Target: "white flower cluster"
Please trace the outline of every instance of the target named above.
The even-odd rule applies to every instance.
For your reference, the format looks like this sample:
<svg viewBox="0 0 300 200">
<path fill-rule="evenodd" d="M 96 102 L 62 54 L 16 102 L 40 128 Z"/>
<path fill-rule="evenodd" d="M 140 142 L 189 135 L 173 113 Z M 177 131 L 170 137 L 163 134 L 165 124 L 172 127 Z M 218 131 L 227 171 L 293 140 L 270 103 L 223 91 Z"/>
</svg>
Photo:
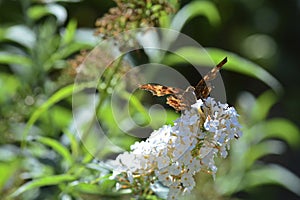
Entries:
<svg viewBox="0 0 300 200">
<path fill-rule="evenodd" d="M 112 178 L 122 177 L 123 183 L 127 183 L 133 187 L 145 186 L 145 181 L 152 183 L 158 180 L 165 186 L 169 187 L 168 199 L 176 199 L 178 195 L 192 190 L 195 185 L 194 175 L 201 170 L 208 172 L 214 176 L 217 170 L 214 161 L 214 157 L 218 155 L 224 158 L 227 156 L 227 151 L 230 146 L 230 140 L 241 136 L 241 127 L 237 119 L 238 115 L 234 108 L 216 101 L 212 98 L 207 98 L 205 101 L 199 100 L 188 110 L 184 111 L 180 118 L 175 121 L 174 126 L 164 126 L 158 130 L 154 131 L 146 141 L 138 142 L 131 146 L 131 151 L 119 155 L 112 163 L 114 167 Z"/>
</svg>

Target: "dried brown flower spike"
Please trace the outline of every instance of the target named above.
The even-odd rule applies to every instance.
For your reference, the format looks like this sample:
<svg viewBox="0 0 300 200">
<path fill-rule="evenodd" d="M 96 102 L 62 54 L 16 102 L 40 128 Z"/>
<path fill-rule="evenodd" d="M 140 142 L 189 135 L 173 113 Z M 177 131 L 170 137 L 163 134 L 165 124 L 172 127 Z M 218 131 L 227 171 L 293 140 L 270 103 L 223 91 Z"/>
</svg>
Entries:
<svg viewBox="0 0 300 200">
<path fill-rule="evenodd" d="M 97 28 L 95 34 L 104 37 L 116 37 L 122 32 L 133 29 L 137 28 L 152 27 L 159 27 L 160 25 L 159 19 L 163 16 L 173 14 L 177 11 L 177 0 L 171 2 L 170 0 L 129 0 L 113 0 L 117 3 L 117 7 L 111 8 L 108 13 L 101 18 L 97 20 L 95 24 Z"/>
</svg>

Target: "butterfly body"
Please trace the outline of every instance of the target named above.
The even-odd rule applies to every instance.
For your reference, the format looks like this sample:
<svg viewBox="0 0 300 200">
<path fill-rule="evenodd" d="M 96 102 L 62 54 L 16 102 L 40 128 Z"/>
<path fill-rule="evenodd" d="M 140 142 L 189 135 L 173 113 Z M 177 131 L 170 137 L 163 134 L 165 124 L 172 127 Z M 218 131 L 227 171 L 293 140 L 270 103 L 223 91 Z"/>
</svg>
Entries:
<svg viewBox="0 0 300 200">
<path fill-rule="evenodd" d="M 224 58 L 221 62 L 203 77 L 195 87 L 191 86 L 190 86 L 185 90 L 179 89 L 181 88 L 169 87 L 157 84 L 146 84 L 139 86 L 139 88 L 145 90 L 150 91 L 153 95 L 158 96 L 162 96 L 169 95 L 167 98 L 167 104 L 174 108 L 176 111 L 180 111 L 188 109 L 192 104 L 196 103 L 197 99 L 206 99 L 209 95 L 211 91 L 212 87 L 211 85 L 211 81 L 215 79 L 217 73 L 227 61 L 227 58 Z"/>
</svg>

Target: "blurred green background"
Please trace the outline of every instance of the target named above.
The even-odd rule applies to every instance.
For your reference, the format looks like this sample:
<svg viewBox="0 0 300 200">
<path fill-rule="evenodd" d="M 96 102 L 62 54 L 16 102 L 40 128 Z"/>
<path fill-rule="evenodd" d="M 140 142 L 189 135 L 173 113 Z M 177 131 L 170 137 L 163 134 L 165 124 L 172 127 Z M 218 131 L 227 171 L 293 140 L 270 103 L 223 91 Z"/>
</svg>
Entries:
<svg viewBox="0 0 300 200">
<path fill-rule="evenodd" d="M 1 190 L 4 196 L 9 194 L 25 182 L 16 178 L 8 178 L 21 174 L 25 172 L 33 166 L 39 168 L 39 164 L 34 163 L 35 159 L 29 160 L 22 170 L 17 167 L 23 161 L 11 158 L 26 156 L 28 152 L 20 152 L 22 132 L 30 116 L 41 103 L 35 102 L 32 97 L 44 102 L 56 91 L 72 82 L 71 78 L 62 76 L 62 71 L 67 67 L 67 59 L 72 58 L 82 49 L 90 48 L 93 43 L 92 35 L 96 19 L 103 16 L 115 3 L 107 0 L 59 1 L 58 4 L 65 8 L 67 12 L 64 20 L 64 11 L 58 8 L 53 8 L 52 14 L 62 18 L 60 23 L 47 15 L 39 16 L 38 12 L 32 12 L 32 17 L 36 16 L 36 20 L 29 19 L 26 15 L 28 7 L 39 4 L 43 1 L 13 0 L 0 0 L 0 89 L 0 110 L 1 158 L 1 176 L 8 176 L 0 182 Z M 223 49 L 237 54 L 261 66 L 278 80 L 283 85 L 283 93 L 277 97 L 267 116 L 267 120 L 279 117 L 287 119 L 298 127 L 300 126 L 300 95 L 299 91 L 300 81 L 298 77 L 300 73 L 300 22 L 300 0 L 281 1 L 265 0 L 254 0 L 250 1 L 242 0 L 213 0 L 212 2 L 218 10 L 221 17 L 221 24 L 215 27 L 208 21 L 206 16 L 197 16 L 193 18 L 183 27 L 182 32 L 196 40 L 205 47 L 211 47 Z M 237 105 L 237 98 L 242 92 L 247 91 L 257 97 L 271 88 L 260 80 L 235 72 L 224 70 L 221 73 L 225 84 L 228 102 L 232 105 Z M 57 107 L 49 111 L 48 115 L 42 115 L 42 121 L 37 124 L 39 128 L 35 130 L 37 135 L 54 138 L 61 138 L 63 130 L 71 122 L 67 119 L 71 118 L 71 100 L 67 98 L 66 102 L 59 102 Z M 289 190 L 271 183 L 235 193 L 233 197 L 244 199 L 300 199 L 297 195 Z M 285 150 L 280 154 L 269 155 L 258 158 L 259 162 L 270 163 L 276 163 L 286 168 L 300 178 L 300 150 L 299 145 L 293 149 L 286 140 L 287 145 Z M 57 164 L 56 155 L 50 155 L 46 159 L 41 158 L 45 150 L 37 143 L 32 148 L 36 155 L 32 154 L 42 165 L 51 167 L 41 168 L 45 171 L 36 171 L 36 178 L 42 174 L 60 174 L 66 171 L 65 164 Z M 83 31 L 76 35 L 78 42 L 74 43 L 59 31 L 67 26 L 76 28 L 75 21 L 77 22 L 77 29 Z M 35 199 L 57 199 L 50 194 L 61 195 L 53 186 L 47 186 L 42 188 L 44 195 L 36 196 Z M 288 135 L 290 130 L 282 126 L 280 131 Z M 179 7 L 187 5 L 192 1 L 182 0 Z M 39 37 L 34 39 L 30 33 L 30 28 L 34 33 L 39 33 Z M 31 40 L 39 41 L 38 45 L 32 46 Z M 45 70 L 38 69 L 41 62 L 45 66 Z M 44 145 L 56 148 L 44 141 L 39 141 Z M 30 180 L 34 180 L 35 175 L 27 175 Z M 21 29 L 8 29 L 17 25 Z M 9 55 L 20 54 L 20 58 Z M 64 191 L 64 186 L 60 186 L 60 190 Z M 64 113 L 67 117 L 59 117 Z M 34 62 L 27 59 L 28 55 Z M 21 64 L 25 68 L 18 68 Z M 29 30 L 21 26 L 29 27 Z M 53 56 L 54 51 L 58 54 Z M 54 122 L 55 126 L 51 126 Z"/>
</svg>

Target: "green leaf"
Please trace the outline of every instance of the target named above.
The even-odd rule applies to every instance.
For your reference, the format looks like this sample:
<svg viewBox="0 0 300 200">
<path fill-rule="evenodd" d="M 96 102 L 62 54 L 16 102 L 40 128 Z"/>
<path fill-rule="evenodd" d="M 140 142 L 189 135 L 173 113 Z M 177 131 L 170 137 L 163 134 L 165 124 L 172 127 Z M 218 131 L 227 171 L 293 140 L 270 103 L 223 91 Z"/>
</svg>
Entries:
<svg viewBox="0 0 300 200">
<path fill-rule="evenodd" d="M 71 85 L 69 85 L 61 89 L 54 94 L 32 114 L 28 121 L 25 129 L 25 133 L 28 132 L 31 127 L 39 117 L 51 107 L 51 106 L 65 98 L 70 96 L 73 92 L 74 86 L 73 84 Z M 26 135 L 28 134 L 23 134 Z"/>
<path fill-rule="evenodd" d="M 72 190 L 74 190 L 82 193 L 95 194 L 99 194 L 106 195 L 108 194 L 113 196 L 117 196 L 121 195 L 116 192 L 112 192 L 112 190 L 115 184 L 115 181 L 113 180 L 106 179 L 106 180 L 101 182 L 99 185 L 86 183 L 81 183 L 74 185 L 72 185 Z"/>
<path fill-rule="evenodd" d="M 19 170 L 21 162 L 22 161 L 18 158 L 8 162 L 0 162 L 0 191 L 3 191 L 3 188 L 8 181 L 17 173 L 17 170 Z"/>
<path fill-rule="evenodd" d="M 0 52 L 0 63 L 3 64 L 16 64 L 21 65 L 27 67 L 31 67 L 32 65 L 32 61 L 28 57 L 16 54 L 8 53 L 6 53 Z"/>
<path fill-rule="evenodd" d="M 10 195 L 13 199 L 14 198 L 18 196 L 22 193 L 29 190 L 45 186 L 56 185 L 65 182 L 75 181 L 73 180 L 77 179 L 73 176 L 66 174 L 62 174 L 64 175 L 57 175 L 45 177 L 37 179 L 36 179 L 25 184 L 18 188 L 15 192 Z"/>
<path fill-rule="evenodd" d="M 36 5 L 38 6 L 31 6 L 27 11 L 28 16 L 32 19 L 37 20 L 44 16 L 48 14 L 48 11 L 46 7 L 41 5 Z"/>
<path fill-rule="evenodd" d="M 238 55 L 231 52 L 220 49 L 212 48 L 206 48 L 208 54 L 212 57 L 213 61 L 217 63 L 225 57 L 228 57 L 228 62 L 225 66 L 224 69 L 233 71 L 239 73 L 244 74 L 248 76 L 253 77 L 263 82 L 273 89 L 277 94 L 277 95 L 281 95 L 283 91 L 282 85 L 280 84 L 276 78 L 275 78 L 268 72 L 260 66 L 255 63 L 248 60 Z"/>
<path fill-rule="evenodd" d="M 84 183 L 78 183 L 80 184 L 73 185 L 72 188 L 74 190 L 82 193 L 97 194 L 103 194 L 103 192 L 101 190 L 101 186 L 92 184 Z"/>
<path fill-rule="evenodd" d="M 197 48 L 193 47 L 186 47 L 178 50 L 174 52 L 174 54 L 167 55 L 164 59 L 164 64 L 171 65 L 188 62 L 194 65 L 211 65 L 212 61 L 219 63 L 224 57 L 228 57 L 228 61 L 223 69 L 232 71 L 243 74 L 248 76 L 253 77 L 263 82 L 272 88 L 278 95 L 282 94 L 283 89 L 280 83 L 269 73 L 260 66 L 254 63 L 231 52 L 220 49 L 212 48 L 206 48 L 207 53 L 202 49 Z M 206 54 L 209 53 L 210 57 Z"/>
<path fill-rule="evenodd" d="M 0 103 L 2 103 L 12 98 L 16 93 L 19 87 L 20 89 L 21 85 L 21 84 L 18 78 L 15 76 L 9 74 L 3 73 L 1 73 L 0 76 L 0 88 L 1 86 L 0 95 Z"/>
<path fill-rule="evenodd" d="M 76 52 L 77 52 L 83 49 L 89 49 L 91 46 L 87 44 L 75 43 L 76 42 L 72 43 L 71 43 L 59 49 L 54 53 L 51 56 L 45 63 L 44 65 L 44 69 L 47 71 L 51 69 L 51 68 L 55 66 L 55 63 L 59 62 L 66 59 L 68 57 Z"/>
<path fill-rule="evenodd" d="M 10 26 L 10 27 L 6 29 L 2 29 L 3 31 L 3 35 L 1 39 L 4 40 L 8 40 L 13 41 L 29 49 L 31 49 L 34 45 L 36 41 L 36 36 L 34 32 L 29 27 L 22 25 L 13 25 L 15 26 Z M 0 31 L 1 33 L 1 29 Z"/>
<path fill-rule="evenodd" d="M 262 185 L 273 184 L 277 184 L 284 187 L 289 190 L 300 196 L 300 179 L 296 175 L 292 173 L 288 170 L 278 165 L 271 164 L 258 168 L 260 169 L 254 169 L 247 173 L 243 180 L 243 184 L 240 184 L 240 189 L 255 187 Z"/>
<path fill-rule="evenodd" d="M 259 142 L 269 138 L 275 138 L 280 139 L 288 143 L 291 147 L 298 148 L 298 147 L 300 143 L 300 135 L 298 127 L 290 121 L 286 119 L 282 118 L 274 118 L 267 121 L 263 121 L 260 123 L 255 124 L 254 126 L 247 130 L 247 134 L 244 135 L 245 139 L 246 140 L 250 143 L 259 143 Z"/>
<path fill-rule="evenodd" d="M 208 1 L 194 1 L 180 9 L 173 19 L 170 28 L 175 30 L 180 31 L 183 27 L 188 21 L 189 20 L 196 16 L 202 15 L 206 17 L 209 21 L 211 25 L 216 26 L 220 24 L 221 19 L 219 13 L 217 9 L 213 3 Z"/>
<path fill-rule="evenodd" d="M 79 142 L 76 139 L 75 135 L 68 130 L 65 130 L 64 132 L 67 136 L 69 139 L 71 147 L 71 151 L 74 158 L 77 158 L 79 154 L 80 148 Z"/>
<path fill-rule="evenodd" d="M 150 118 L 147 111 L 141 103 L 139 99 L 129 93 L 125 91 L 122 91 L 122 96 L 125 100 L 129 100 L 130 104 L 136 109 L 138 113 L 142 115 L 145 121 L 148 123 L 150 122 Z"/>
<path fill-rule="evenodd" d="M 54 124 L 56 128 L 63 129 L 69 126 L 70 122 L 72 118 L 72 111 L 70 109 L 60 106 L 55 106 L 49 111 L 50 112 L 45 114 L 47 115 L 51 115 L 51 119 L 54 121 L 50 122 Z"/>
<path fill-rule="evenodd" d="M 89 84 L 90 83 L 84 83 L 86 84 L 77 85 L 76 88 L 73 84 L 71 85 L 66 86 L 58 91 L 54 94 L 44 103 L 38 108 L 34 111 L 34 112 L 30 117 L 25 127 L 23 134 L 23 140 L 22 147 L 25 147 L 26 143 L 26 139 L 29 131 L 33 125 L 42 114 L 44 113 L 52 106 L 56 103 L 72 95 L 72 94 L 82 90 L 82 89 L 86 88 Z"/>
<path fill-rule="evenodd" d="M 267 121 L 263 124 L 264 128 L 264 134 L 266 138 L 273 138 L 275 137 L 283 140 L 287 142 L 291 147 L 295 148 L 299 148 L 300 140 L 300 133 L 298 127 L 290 121 L 286 119 L 282 118 L 274 118 Z"/>
<path fill-rule="evenodd" d="M 246 167 L 248 168 L 252 167 L 252 166 L 256 161 L 264 156 L 265 156 L 272 154 L 276 154 L 278 155 L 284 152 L 285 143 L 279 141 L 273 140 L 266 140 L 268 141 L 264 141 L 251 147 L 248 152 L 247 151 L 243 157 L 246 162 Z"/>
<path fill-rule="evenodd" d="M 68 149 L 59 142 L 56 140 L 51 138 L 43 137 L 37 137 L 37 141 L 41 142 L 41 143 L 50 147 L 64 158 L 65 162 L 66 160 L 69 166 L 71 166 L 72 165 L 74 161 Z"/>
<path fill-rule="evenodd" d="M 263 120 L 266 119 L 268 113 L 271 108 L 277 101 L 277 96 L 272 92 L 274 91 L 268 91 L 266 92 L 265 92 L 256 99 L 255 104 L 252 110 L 251 117 L 251 119 L 255 122 L 253 123 L 258 122 Z"/>
<path fill-rule="evenodd" d="M 67 18 L 67 13 L 66 9 L 62 6 L 57 4 L 47 4 L 45 5 L 41 5 L 31 6 L 27 11 L 28 16 L 32 19 L 34 20 L 38 20 L 47 15 L 51 14 L 55 16 L 56 17 L 59 24 L 63 24 Z"/>
<path fill-rule="evenodd" d="M 28 121 L 25 128 L 23 135 L 24 139 L 24 143 L 26 141 L 25 139 L 27 136 L 28 132 L 33 125 L 40 116 L 45 112 L 53 105 L 63 99 L 70 96 L 73 93 L 74 85 L 69 85 L 61 89 L 50 97 L 48 100 L 37 109 L 35 111 L 31 116 Z"/>
<path fill-rule="evenodd" d="M 77 26 L 77 22 L 74 20 L 70 20 L 66 28 L 62 38 L 62 45 L 65 45 L 70 43 L 74 38 L 76 31 Z"/>
</svg>

